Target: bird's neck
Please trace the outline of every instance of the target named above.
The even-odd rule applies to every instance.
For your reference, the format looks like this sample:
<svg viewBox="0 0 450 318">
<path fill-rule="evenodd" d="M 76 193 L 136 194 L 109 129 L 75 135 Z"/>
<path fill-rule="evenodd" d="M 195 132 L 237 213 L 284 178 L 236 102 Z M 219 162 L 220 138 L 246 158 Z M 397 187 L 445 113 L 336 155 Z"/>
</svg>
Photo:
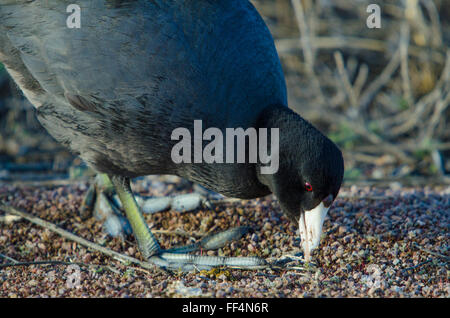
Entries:
<svg viewBox="0 0 450 318">
<path fill-rule="evenodd" d="M 272 105 L 267 107 L 262 111 L 258 117 L 257 122 L 258 128 L 277 128 L 284 131 L 284 130 L 291 129 L 306 127 L 307 126 L 312 126 L 298 114 L 286 106 L 280 105 Z"/>
<path fill-rule="evenodd" d="M 279 156 L 280 139 L 280 130 L 284 125 L 283 123 L 285 118 L 287 117 L 290 111 L 286 106 L 276 105 L 272 105 L 265 108 L 258 117 L 257 124 L 257 130 L 265 129 L 267 132 L 267 141 L 268 151 L 272 157 L 271 159 L 274 160 L 275 151 L 277 156 Z M 264 163 L 260 161 L 256 165 L 256 176 L 259 182 L 270 189 L 272 192 L 272 179 L 273 173 L 268 173 L 263 170 Z M 276 142 L 276 147 L 272 148 L 273 144 L 274 133 L 277 133 L 278 140 Z"/>
<path fill-rule="evenodd" d="M 259 116 L 257 123 L 258 128 L 265 128 L 269 131 L 273 129 L 278 129 L 279 137 L 278 147 L 279 165 L 281 167 L 289 163 L 285 161 L 290 160 L 292 151 L 300 153 L 305 153 L 309 152 L 306 148 L 311 146 L 311 142 L 304 142 L 304 138 L 312 138 L 317 134 L 312 132 L 316 130 L 316 129 L 299 115 L 287 107 L 282 105 L 273 105 L 264 109 Z M 272 183 L 274 174 L 265 174 L 261 173 L 261 163 L 258 162 L 256 175 L 260 183 L 261 183 L 273 191 L 273 187 Z M 271 145 L 270 140 L 267 144 Z"/>
</svg>

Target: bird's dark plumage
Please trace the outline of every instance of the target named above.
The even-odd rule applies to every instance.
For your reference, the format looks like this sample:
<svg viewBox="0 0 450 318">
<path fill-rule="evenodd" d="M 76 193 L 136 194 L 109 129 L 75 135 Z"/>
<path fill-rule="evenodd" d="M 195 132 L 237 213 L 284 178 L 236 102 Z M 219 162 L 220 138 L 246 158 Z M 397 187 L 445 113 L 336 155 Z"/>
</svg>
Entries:
<svg viewBox="0 0 450 318">
<path fill-rule="evenodd" d="M 124 1 L 120 7 L 110 7 L 107 1 L 81 1 L 81 29 L 67 29 L 65 3 L 60 1 L 48 1 L 46 5 L 35 3 L 4 6 L 0 11 L 1 26 L 7 32 L 2 40 L 14 47 L 19 62 L 24 64 L 20 72 L 38 85 L 40 91 L 35 97 L 40 121 L 57 140 L 68 146 L 99 171 L 130 176 L 159 173 L 173 173 L 179 168 L 171 164 L 170 150 L 173 145 L 169 137 L 175 127 L 192 127 L 194 119 L 202 119 L 204 125 L 219 128 L 256 126 L 256 115 L 269 104 L 287 105 L 283 75 L 270 33 L 254 8 L 246 1 Z M 212 170 L 202 176 L 195 166 L 181 168 L 182 172 L 189 170 L 193 180 L 202 183 L 201 177 L 216 180 L 229 176 L 233 178 L 235 168 L 233 164 L 216 175 Z M 243 190 L 248 187 L 243 177 Z"/>
<path fill-rule="evenodd" d="M 295 219 L 301 211 L 313 209 L 328 195 L 337 196 L 343 175 L 343 162 L 341 153 L 333 143 L 302 118 L 287 108 L 287 95 L 283 73 L 270 32 L 253 6 L 245 0 L 225 0 L 221 1 L 193 0 L 77 1 L 81 8 L 81 28 L 70 29 L 66 25 L 66 2 L 54 0 L 44 1 L 20 1 L 0 0 L 0 59 L 31 102 L 37 107 L 39 120 L 56 139 L 76 153 L 99 172 L 128 178 L 151 174 L 175 174 L 199 183 L 222 194 L 243 198 L 251 198 L 273 193 L 279 198 L 283 210 Z M 223 131 L 227 128 L 275 127 L 280 129 L 280 169 L 275 175 L 259 175 L 256 164 L 174 164 L 170 156 L 172 147 L 171 132 L 179 126 L 192 130 L 196 119 L 202 119 L 204 128 L 217 127 Z M 304 182 L 311 183 L 314 192 L 305 192 Z"/>
</svg>

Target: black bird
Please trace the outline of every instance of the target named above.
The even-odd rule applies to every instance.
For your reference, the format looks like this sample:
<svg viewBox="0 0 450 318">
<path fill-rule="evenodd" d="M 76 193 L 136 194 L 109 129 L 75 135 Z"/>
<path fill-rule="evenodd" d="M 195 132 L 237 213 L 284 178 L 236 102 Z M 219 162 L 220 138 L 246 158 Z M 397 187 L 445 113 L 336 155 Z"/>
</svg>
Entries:
<svg viewBox="0 0 450 318">
<path fill-rule="evenodd" d="M 163 251 L 147 226 L 131 192 L 130 178 L 153 174 L 171 174 L 180 176 L 226 196 L 250 199 L 274 193 L 287 217 L 298 223 L 306 259 L 319 244 L 324 218 L 340 189 L 344 170 L 342 154 L 336 145 L 305 120 L 287 107 L 287 96 L 284 76 L 271 34 L 260 16 L 250 2 L 245 0 L 157 0 L 99 1 L 79 0 L 79 26 L 71 27 L 69 21 L 77 11 L 67 12 L 67 2 L 56 0 L 40 1 L 0 0 L 0 60 L 28 99 L 37 109 L 38 119 L 54 138 L 66 146 L 99 173 L 108 175 L 119 196 L 143 256 L 161 265 L 174 255 Z M 261 163 L 174 163 L 170 154 L 176 142 L 171 137 L 175 128 L 184 127 L 193 133 L 195 120 L 202 120 L 203 128 L 216 127 L 225 135 L 226 128 L 279 128 L 279 169 L 273 174 L 261 174 Z M 202 258 L 203 264 L 216 264 Z"/>
</svg>

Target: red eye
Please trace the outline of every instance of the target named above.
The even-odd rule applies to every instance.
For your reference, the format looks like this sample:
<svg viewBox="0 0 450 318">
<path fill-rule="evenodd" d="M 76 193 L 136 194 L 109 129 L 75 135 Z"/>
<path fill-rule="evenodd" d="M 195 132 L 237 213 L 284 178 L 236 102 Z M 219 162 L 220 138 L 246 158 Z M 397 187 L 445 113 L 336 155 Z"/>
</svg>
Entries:
<svg viewBox="0 0 450 318">
<path fill-rule="evenodd" d="M 313 190 L 311 184 L 310 184 L 307 182 L 306 181 L 305 186 L 306 191 L 311 192 Z"/>
</svg>

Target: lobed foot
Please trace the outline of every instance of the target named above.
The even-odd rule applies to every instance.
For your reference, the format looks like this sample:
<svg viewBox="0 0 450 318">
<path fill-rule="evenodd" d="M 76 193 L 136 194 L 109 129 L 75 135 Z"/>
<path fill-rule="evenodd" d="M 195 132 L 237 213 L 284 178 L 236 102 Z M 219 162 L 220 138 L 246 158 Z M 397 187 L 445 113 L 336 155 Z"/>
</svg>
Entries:
<svg viewBox="0 0 450 318">
<path fill-rule="evenodd" d="M 91 209 L 94 217 L 103 221 L 103 228 L 109 235 L 124 237 L 132 233 L 135 235 L 140 250 L 144 258 L 158 266 L 171 270 L 191 271 L 196 269 L 200 270 L 223 266 L 236 268 L 251 269 L 263 268 L 269 266 L 265 260 L 257 257 L 222 257 L 195 255 L 190 253 L 202 250 L 212 250 L 220 248 L 234 240 L 239 239 L 249 231 L 248 227 L 238 227 L 219 233 L 207 236 L 194 244 L 162 250 L 158 242 L 149 229 L 141 212 L 150 213 L 156 213 L 170 208 L 177 211 L 190 211 L 208 203 L 208 199 L 204 194 L 196 193 L 185 194 L 173 197 L 151 198 L 135 197 L 131 191 L 129 180 L 125 178 L 114 176 L 110 178 L 105 175 L 97 175 L 95 184 L 89 188 L 81 209 L 82 216 L 86 217 Z M 122 215 L 121 209 L 125 210 L 126 218 Z"/>
<path fill-rule="evenodd" d="M 213 267 L 225 267 L 249 269 L 257 269 L 264 268 L 268 266 L 267 262 L 263 259 L 256 257 L 231 257 L 207 256 L 188 254 L 189 253 L 201 250 L 213 250 L 218 249 L 226 245 L 235 240 L 242 238 L 242 236 L 249 232 L 250 228 L 245 226 L 240 226 L 221 232 L 207 236 L 195 244 L 173 248 L 163 251 L 158 255 L 150 258 L 149 261 L 159 266 L 167 269 L 176 270 L 187 271 L 209 269 Z"/>
<path fill-rule="evenodd" d="M 193 211 L 203 206 L 212 207 L 209 202 L 207 197 L 206 197 L 201 194 L 193 192 L 195 193 L 183 194 L 171 197 L 146 198 L 138 196 L 135 196 L 137 202 L 140 206 L 143 213 L 155 213 L 171 209 L 172 210 L 180 212 L 186 212 Z"/>
</svg>

